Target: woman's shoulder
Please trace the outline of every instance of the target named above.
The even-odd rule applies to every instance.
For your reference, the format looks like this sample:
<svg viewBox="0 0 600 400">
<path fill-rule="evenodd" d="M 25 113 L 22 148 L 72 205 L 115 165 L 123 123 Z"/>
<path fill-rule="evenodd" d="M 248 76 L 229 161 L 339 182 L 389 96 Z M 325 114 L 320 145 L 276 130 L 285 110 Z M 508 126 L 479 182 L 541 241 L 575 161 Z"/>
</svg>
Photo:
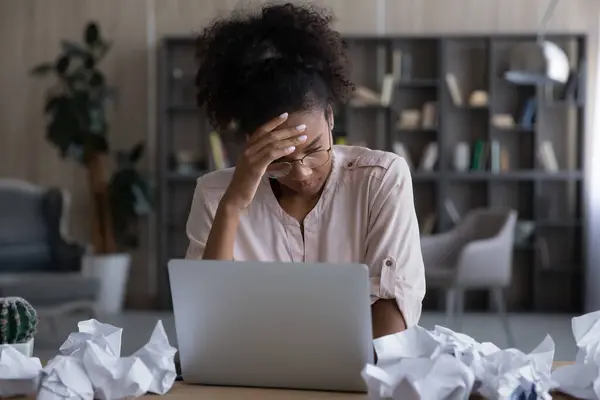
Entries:
<svg viewBox="0 0 600 400">
<path fill-rule="evenodd" d="M 400 156 L 392 152 L 371 149 L 366 147 L 356 146 L 337 145 L 333 147 L 336 159 L 345 171 L 366 171 L 374 174 L 380 177 L 393 175 L 396 179 L 405 175 L 411 176 L 406 160 Z"/>
<path fill-rule="evenodd" d="M 209 172 L 198 178 L 197 183 L 197 187 L 202 189 L 204 191 L 218 194 L 219 193 L 224 193 L 228 186 L 231 181 L 234 171 L 234 167 L 229 168 L 221 169 Z"/>
</svg>

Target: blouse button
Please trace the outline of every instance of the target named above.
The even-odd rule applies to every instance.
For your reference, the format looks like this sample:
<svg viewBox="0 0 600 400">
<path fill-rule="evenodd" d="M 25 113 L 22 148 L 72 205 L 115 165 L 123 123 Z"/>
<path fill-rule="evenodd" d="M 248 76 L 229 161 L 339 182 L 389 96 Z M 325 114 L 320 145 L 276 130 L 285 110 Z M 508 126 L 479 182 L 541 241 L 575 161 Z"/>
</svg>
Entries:
<svg viewBox="0 0 600 400">
<path fill-rule="evenodd" d="M 348 162 L 347 165 L 348 169 L 349 168 L 353 166 L 353 162 Z"/>
<path fill-rule="evenodd" d="M 392 261 L 390 260 L 386 260 L 385 265 L 389 267 L 393 266 L 392 265 Z"/>
</svg>

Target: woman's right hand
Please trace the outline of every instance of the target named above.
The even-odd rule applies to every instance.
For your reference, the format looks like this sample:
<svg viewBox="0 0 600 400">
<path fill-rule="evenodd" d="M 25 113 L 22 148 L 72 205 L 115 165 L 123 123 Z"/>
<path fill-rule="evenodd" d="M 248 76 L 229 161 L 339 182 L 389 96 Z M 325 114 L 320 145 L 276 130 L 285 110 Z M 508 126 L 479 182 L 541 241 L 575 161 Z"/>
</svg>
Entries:
<svg viewBox="0 0 600 400">
<path fill-rule="evenodd" d="M 306 128 L 305 124 L 291 128 L 274 130 L 287 120 L 289 114 L 285 113 L 280 116 L 266 123 L 249 137 L 244 151 L 235 168 L 232 179 L 220 203 L 229 207 L 240 210 L 247 208 L 253 200 L 261 180 L 269 164 L 278 159 L 294 152 L 297 145 L 304 143 L 307 138 L 303 133 Z"/>
</svg>

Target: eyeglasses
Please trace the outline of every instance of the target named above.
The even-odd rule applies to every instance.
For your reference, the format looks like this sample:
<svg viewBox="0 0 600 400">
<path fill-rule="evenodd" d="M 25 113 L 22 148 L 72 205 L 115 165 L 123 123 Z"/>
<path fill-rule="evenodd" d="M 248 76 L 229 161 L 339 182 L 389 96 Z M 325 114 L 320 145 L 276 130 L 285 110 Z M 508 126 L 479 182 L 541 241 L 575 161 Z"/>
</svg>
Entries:
<svg viewBox="0 0 600 400">
<path fill-rule="evenodd" d="M 332 148 L 331 143 L 331 137 L 330 139 L 330 147 L 326 150 L 321 150 L 310 153 L 299 159 L 290 161 L 272 162 L 267 168 L 266 172 L 269 178 L 281 178 L 288 175 L 292 171 L 293 163 L 297 162 L 307 168 L 316 169 L 328 163 L 331 157 L 331 152 Z"/>
</svg>

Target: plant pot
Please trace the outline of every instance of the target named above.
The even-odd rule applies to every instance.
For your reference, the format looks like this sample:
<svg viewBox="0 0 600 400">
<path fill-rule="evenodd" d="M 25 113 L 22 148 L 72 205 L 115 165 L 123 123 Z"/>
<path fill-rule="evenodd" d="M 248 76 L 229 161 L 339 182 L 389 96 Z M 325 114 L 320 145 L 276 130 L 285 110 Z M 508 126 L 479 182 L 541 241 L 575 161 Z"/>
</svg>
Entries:
<svg viewBox="0 0 600 400">
<path fill-rule="evenodd" d="M 32 338 L 28 341 L 23 343 L 5 344 L 0 344 L 0 349 L 7 347 L 11 347 L 27 357 L 32 357 L 33 353 L 34 345 L 34 339 Z"/>
<path fill-rule="evenodd" d="M 122 312 L 131 263 L 131 255 L 127 253 L 117 253 L 119 254 L 95 255 L 84 255 L 82 262 L 82 272 L 84 276 L 97 279 L 100 285 L 100 289 L 97 301 L 97 311 L 106 314 L 116 314 Z"/>
</svg>

